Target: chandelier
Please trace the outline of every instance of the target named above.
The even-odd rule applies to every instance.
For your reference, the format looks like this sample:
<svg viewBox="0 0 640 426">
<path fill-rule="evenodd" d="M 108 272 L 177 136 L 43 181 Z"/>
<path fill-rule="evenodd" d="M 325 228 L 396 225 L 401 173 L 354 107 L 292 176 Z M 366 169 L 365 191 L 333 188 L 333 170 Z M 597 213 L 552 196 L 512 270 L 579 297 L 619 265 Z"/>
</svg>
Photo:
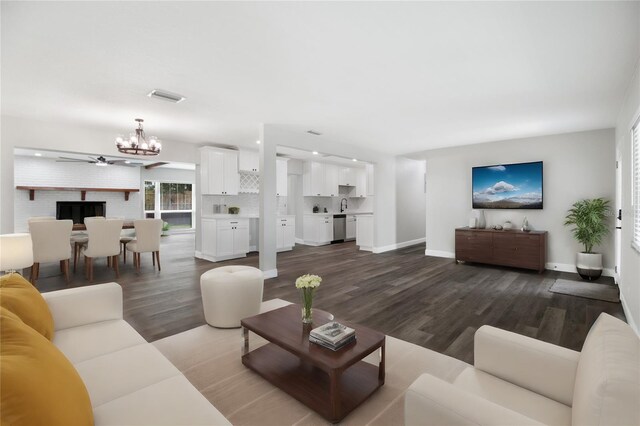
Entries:
<svg viewBox="0 0 640 426">
<path fill-rule="evenodd" d="M 154 136 L 150 136 L 147 140 L 142 124 L 144 120 L 138 118 L 134 120 L 138 123 L 138 128 L 135 129 L 135 133 L 131 133 L 128 139 L 120 135 L 116 138 L 115 143 L 119 152 L 127 154 L 146 156 L 151 156 L 158 155 L 160 152 L 162 147 L 160 141 Z"/>
</svg>

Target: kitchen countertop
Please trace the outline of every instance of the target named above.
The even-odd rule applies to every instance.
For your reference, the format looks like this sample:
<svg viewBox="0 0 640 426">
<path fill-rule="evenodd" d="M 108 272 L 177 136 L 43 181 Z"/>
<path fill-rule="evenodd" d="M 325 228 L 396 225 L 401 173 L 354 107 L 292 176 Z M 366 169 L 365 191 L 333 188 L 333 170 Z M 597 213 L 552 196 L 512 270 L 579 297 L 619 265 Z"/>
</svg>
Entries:
<svg viewBox="0 0 640 426">
<path fill-rule="evenodd" d="M 339 214 L 352 215 L 366 215 L 364 214 L 370 215 L 374 213 L 370 211 L 346 211 L 341 213 L 339 212 L 331 212 L 323 213 L 325 212 L 313 213 L 304 213 L 305 216 L 310 216 L 329 215 L 335 215 Z"/>
<path fill-rule="evenodd" d="M 232 219 L 236 218 L 241 219 L 259 219 L 259 214 L 210 214 L 208 215 L 203 215 L 200 217 L 207 219 Z M 278 218 L 294 218 L 296 215 L 277 215 Z"/>
</svg>

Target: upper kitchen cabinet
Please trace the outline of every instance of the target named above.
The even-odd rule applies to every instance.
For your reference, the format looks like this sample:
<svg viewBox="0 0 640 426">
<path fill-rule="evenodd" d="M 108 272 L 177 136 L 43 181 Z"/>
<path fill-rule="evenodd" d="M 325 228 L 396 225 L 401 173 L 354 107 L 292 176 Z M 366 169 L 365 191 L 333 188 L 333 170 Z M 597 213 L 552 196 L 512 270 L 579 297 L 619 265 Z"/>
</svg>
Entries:
<svg viewBox="0 0 640 426">
<path fill-rule="evenodd" d="M 238 159 L 238 151 L 208 147 L 204 147 L 200 149 L 201 157 L 200 167 L 201 179 L 202 195 L 237 195 L 239 188 Z"/>
<path fill-rule="evenodd" d="M 356 186 L 357 177 L 356 176 L 358 170 L 350 167 L 340 167 L 339 176 L 339 180 L 338 184 L 341 186 Z"/>
<path fill-rule="evenodd" d="M 276 196 L 287 196 L 288 178 L 288 159 L 282 158 L 277 158 L 276 163 Z"/>
<path fill-rule="evenodd" d="M 322 163 L 309 161 L 304 163 L 303 170 L 303 196 L 329 196 L 326 190 L 325 179 L 325 168 L 326 164 Z"/>
<path fill-rule="evenodd" d="M 366 164 L 365 171 L 366 169 L 366 195 L 369 196 L 374 196 L 374 166 L 371 164 Z"/>
<path fill-rule="evenodd" d="M 252 151 L 244 149 L 240 149 L 239 152 L 239 169 L 241 172 L 254 173 L 259 173 L 259 153 L 256 151 Z"/>
<path fill-rule="evenodd" d="M 366 169 L 356 169 L 355 171 L 356 177 L 355 190 L 352 190 L 350 194 L 353 197 L 360 198 L 365 198 L 368 194 L 367 187 L 368 189 L 367 180 L 367 173 Z"/>
<path fill-rule="evenodd" d="M 339 196 L 339 179 L 340 171 L 338 166 L 331 164 L 325 164 L 325 194 L 330 197 Z"/>
</svg>

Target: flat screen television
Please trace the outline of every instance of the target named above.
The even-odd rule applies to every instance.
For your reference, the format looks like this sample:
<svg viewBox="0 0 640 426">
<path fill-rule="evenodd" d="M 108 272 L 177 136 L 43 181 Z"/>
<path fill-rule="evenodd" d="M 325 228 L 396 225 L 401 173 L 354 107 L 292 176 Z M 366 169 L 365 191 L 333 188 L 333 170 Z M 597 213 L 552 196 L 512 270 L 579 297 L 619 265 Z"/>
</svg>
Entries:
<svg viewBox="0 0 640 426">
<path fill-rule="evenodd" d="M 58 201 L 56 204 L 56 218 L 59 220 L 63 220 L 72 219 L 74 224 L 80 224 L 84 223 L 84 217 L 102 216 L 106 215 L 106 201 Z"/>
<path fill-rule="evenodd" d="M 472 204 L 474 209 L 543 209 L 543 161 L 535 162 L 473 167 L 472 172 Z"/>
</svg>

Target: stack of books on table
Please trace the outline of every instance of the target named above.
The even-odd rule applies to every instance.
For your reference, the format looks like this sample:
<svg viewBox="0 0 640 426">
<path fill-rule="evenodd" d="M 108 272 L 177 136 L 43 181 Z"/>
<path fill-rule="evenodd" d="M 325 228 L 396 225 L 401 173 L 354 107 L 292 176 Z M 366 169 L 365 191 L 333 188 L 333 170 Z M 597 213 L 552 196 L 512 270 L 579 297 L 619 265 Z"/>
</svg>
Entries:
<svg viewBox="0 0 640 426">
<path fill-rule="evenodd" d="M 309 341 L 335 351 L 347 345 L 356 340 L 355 330 L 337 322 L 331 322 L 329 323 L 311 330 L 309 337 Z"/>
</svg>

